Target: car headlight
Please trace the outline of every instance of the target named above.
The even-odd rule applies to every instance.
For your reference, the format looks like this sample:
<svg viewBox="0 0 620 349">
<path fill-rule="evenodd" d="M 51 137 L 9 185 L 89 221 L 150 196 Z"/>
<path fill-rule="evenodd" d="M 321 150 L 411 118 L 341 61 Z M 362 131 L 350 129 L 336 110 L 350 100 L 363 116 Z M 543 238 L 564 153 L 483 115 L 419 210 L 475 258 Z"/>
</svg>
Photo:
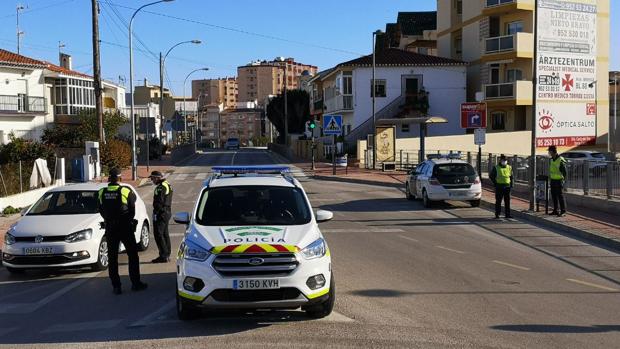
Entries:
<svg viewBox="0 0 620 349">
<path fill-rule="evenodd" d="M 190 260 L 200 261 L 202 262 L 207 260 L 210 255 L 209 251 L 194 243 L 190 241 L 185 241 L 183 248 L 183 258 Z"/>
<path fill-rule="evenodd" d="M 15 243 L 16 241 L 14 236 L 8 232 L 5 235 L 4 241 L 6 244 L 7 245 L 11 245 Z"/>
<path fill-rule="evenodd" d="M 312 259 L 319 258 L 325 256 L 327 250 L 324 238 L 320 238 L 303 249 L 301 251 L 302 256 L 306 259 Z"/>
<path fill-rule="evenodd" d="M 71 234 L 67 236 L 66 235 L 65 241 L 69 243 L 71 243 L 81 241 L 88 240 L 92 238 L 92 229 L 86 229 Z"/>
</svg>

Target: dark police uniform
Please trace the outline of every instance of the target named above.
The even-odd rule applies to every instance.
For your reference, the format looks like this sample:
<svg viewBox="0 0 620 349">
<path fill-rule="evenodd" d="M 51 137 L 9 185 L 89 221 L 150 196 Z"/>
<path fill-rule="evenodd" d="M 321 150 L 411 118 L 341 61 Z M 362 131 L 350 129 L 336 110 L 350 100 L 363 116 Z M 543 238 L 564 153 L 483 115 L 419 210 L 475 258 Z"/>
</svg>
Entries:
<svg viewBox="0 0 620 349">
<path fill-rule="evenodd" d="M 169 183 L 165 180 L 157 185 L 154 191 L 153 204 L 154 235 L 159 251 L 159 258 L 162 260 L 166 260 L 170 257 L 171 251 L 171 243 L 170 241 L 168 224 L 171 217 L 171 208 L 173 191 Z"/>
<path fill-rule="evenodd" d="M 106 188 L 101 188 L 98 194 L 99 211 L 105 222 L 105 235 L 107 240 L 109 264 L 108 270 L 112 285 L 116 292 L 120 293 L 121 282 L 118 271 L 118 252 L 121 241 L 125 247 L 129 263 L 129 273 L 133 289 L 142 289 L 146 286 L 140 280 L 139 259 L 137 245 L 134 233 L 136 226 L 134 221 L 136 196 L 132 190 L 115 182 L 111 182 Z"/>
<path fill-rule="evenodd" d="M 499 218 L 501 211 L 501 202 L 504 201 L 506 218 L 511 218 L 510 203 L 510 195 L 513 182 L 513 173 L 510 165 L 503 166 L 499 164 L 492 169 L 490 176 L 489 176 L 495 187 L 495 217 Z"/>
</svg>

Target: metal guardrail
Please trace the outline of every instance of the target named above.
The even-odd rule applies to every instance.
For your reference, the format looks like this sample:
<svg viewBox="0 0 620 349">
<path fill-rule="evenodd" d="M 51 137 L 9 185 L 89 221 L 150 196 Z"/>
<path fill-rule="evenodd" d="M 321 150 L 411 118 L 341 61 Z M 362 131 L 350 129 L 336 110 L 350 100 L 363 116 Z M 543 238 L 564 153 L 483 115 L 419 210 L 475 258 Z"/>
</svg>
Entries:
<svg viewBox="0 0 620 349">
<path fill-rule="evenodd" d="M 47 111 L 46 98 L 44 97 L 35 97 L 24 95 L 19 95 L 15 96 L 11 95 L 0 95 L 0 112 L 17 112 L 21 113 L 32 112 L 39 112 L 43 113 Z"/>
<path fill-rule="evenodd" d="M 601 196 L 611 199 L 620 199 L 620 162 L 616 161 L 590 160 L 566 160 L 567 177 L 565 181 L 565 187 L 567 191 L 575 194 Z M 528 184 L 530 170 L 530 156 L 505 154 L 512 168 L 515 182 L 523 184 Z M 421 162 L 419 150 L 399 150 L 396 154 L 396 168 L 400 170 L 411 170 Z M 487 179 L 490 171 L 499 161 L 499 154 L 482 153 L 481 164 L 482 170 L 480 176 Z M 461 159 L 466 161 L 476 168 L 478 152 L 462 152 L 454 150 L 427 150 L 425 154 L 450 154 L 461 153 Z M 537 175 L 549 175 L 549 156 L 537 156 Z M 367 149 L 364 153 L 365 167 L 369 170 L 372 166 L 372 151 Z M 377 164 L 377 168 L 381 168 L 381 164 Z"/>
<path fill-rule="evenodd" d="M 496 53 L 515 50 L 516 44 L 516 35 L 505 35 L 507 36 L 502 36 L 489 38 L 485 40 L 485 54 Z"/>
</svg>

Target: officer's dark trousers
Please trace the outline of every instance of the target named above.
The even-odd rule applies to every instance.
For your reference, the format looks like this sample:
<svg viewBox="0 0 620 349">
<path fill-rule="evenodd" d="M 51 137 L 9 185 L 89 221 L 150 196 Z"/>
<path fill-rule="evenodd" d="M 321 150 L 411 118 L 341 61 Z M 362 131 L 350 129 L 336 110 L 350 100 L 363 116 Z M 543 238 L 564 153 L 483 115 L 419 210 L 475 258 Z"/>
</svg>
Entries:
<svg viewBox="0 0 620 349">
<path fill-rule="evenodd" d="M 509 185 L 495 185 L 495 215 L 498 216 L 501 214 L 501 205 L 503 199 L 505 208 L 505 214 L 508 218 L 510 215 L 510 195 L 511 189 Z"/>
<path fill-rule="evenodd" d="M 550 180 L 550 189 L 552 198 L 553 206 L 553 212 L 566 212 L 566 208 L 565 199 L 563 193 L 563 186 L 561 180 Z M 559 208 L 560 210 L 558 211 L 558 202 L 559 204 Z"/>
<path fill-rule="evenodd" d="M 140 278 L 139 261 L 137 245 L 133 231 L 130 222 L 124 224 L 114 225 L 106 228 L 106 236 L 108 247 L 109 268 L 108 266 L 109 274 L 113 287 L 120 287 L 121 283 L 118 271 L 118 252 L 121 241 L 125 247 L 129 265 L 128 267 L 130 279 L 133 285 L 140 283 Z"/>
<path fill-rule="evenodd" d="M 168 228 L 169 217 L 165 216 L 157 216 L 157 218 L 154 227 L 154 236 L 159 252 L 159 256 L 163 258 L 169 258 L 171 253 L 171 244 L 169 234 L 169 226 Z"/>
</svg>

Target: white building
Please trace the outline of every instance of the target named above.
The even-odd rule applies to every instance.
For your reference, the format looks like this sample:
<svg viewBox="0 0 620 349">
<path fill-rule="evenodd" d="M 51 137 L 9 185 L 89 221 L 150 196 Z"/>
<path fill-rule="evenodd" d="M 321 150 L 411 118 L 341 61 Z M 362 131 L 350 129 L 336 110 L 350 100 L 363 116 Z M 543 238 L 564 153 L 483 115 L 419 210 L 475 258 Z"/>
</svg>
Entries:
<svg viewBox="0 0 620 349">
<path fill-rule="evenodd" d="M 376 87 L 375 109 L 377 119 L 389 119 L 422 116 L 441 116 L 448 120 L 448 124 L 434 125 L 429 130 L 429 135 L 453 135 L 466 133 L 460 127 L 460 104 L 466 101 L 466 63 L 455 60 L 409 52 L 397 49 L 385 49 L 376 53 L 376 67 L 375 71 Z M 348 141 L 365 138 L 372 129 L 372 100 L 371 95 L 372 65 L 372 54 L 342 63 L 324 73 L 317 74 L 312 82 L 321 90 L 313 89 L 311 104 L 316 112 L 316 105 L 322 106 L 322 114 L 333 114 L 342 115 L 344 134 Z M 397 128 L 397 137 L 417 137 L 419 128 L 413 125 L 403 124 Z M 428 94 L 428 110 L 418 107 L 424 91 Z"/>
<path fill-rule="evenodd" d="M 138 128 L 136 132 L 138 139 L 145 139 L 147 129 L 147 125 L 150 125 L 150 138 L 155 137 L 159 137 L 161 125 L 161 120 L 159 117 L 159 105 L 155 103 L 149 103 L 146 105 L 134 105 L 134 113 L 139 121 L 137 122 Z M 131 137 L 131 124 L 128 122 L 119 129 L 119 134 L 120 134 L 126 137 Z M 119 108 L 120 113 L 129 118 L 131 114 L 131 109 L 127 106 Z"/>
</svg>

